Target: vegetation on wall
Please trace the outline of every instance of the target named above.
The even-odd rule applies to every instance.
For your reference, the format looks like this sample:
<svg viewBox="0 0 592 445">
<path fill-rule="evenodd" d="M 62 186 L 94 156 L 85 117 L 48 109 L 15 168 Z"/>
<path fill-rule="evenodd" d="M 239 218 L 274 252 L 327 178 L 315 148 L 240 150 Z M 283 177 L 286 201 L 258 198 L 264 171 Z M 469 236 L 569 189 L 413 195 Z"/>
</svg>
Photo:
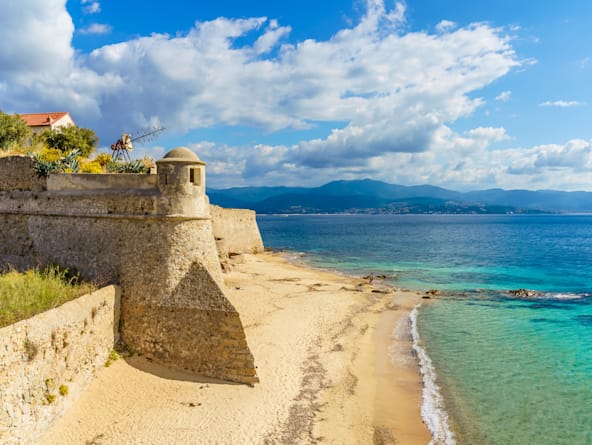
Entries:
<svg viewBox="0 0 592 445">
<path fill-rule="evenodd" d="M 46 177 L 53 173 L 88 173 L 92 174 L 111 173 L 128 173 L 147 174 L 154 165 L 154 159 L 147 157 L 129 162 L 113 161 L 109 153 L 99 153 L 94 159 L 90 159 L 90 155 L 95 151 L 98 145 L 98 137 L 93 130 L 72 125 L 46 130 L 34 135 L 23 119 L 18 114 L 7 114 L 0 111 L 0 156 L 23 154 L 32 156 L 35 161 L 35 170 L 39 176 Z"/>
<path fill-rule="evenodd" d="M 58 306 L 68 301 L 95 290 L 96 286 L 89 283 L 80 283 L 77 275 L 72 275 L 67 269 L 51 266 L 42 270 L 36 269 L 29 270 L 23 273 L 12 270 L 0 275 L 0 328 Z"/>
<path fill-rule="evenodd" d="M 34 166 L 35 170 L 39 176 L 46 177 L 50 175 L 48 174 L 59 172 L 74 173 L 78 172 L 80 162 L 79 161 L 80 153 L 76 148 L 65 155 L 58 149 L 44 149 L 38 154 L 33 155 L 35 161 Z"/>
</svg>

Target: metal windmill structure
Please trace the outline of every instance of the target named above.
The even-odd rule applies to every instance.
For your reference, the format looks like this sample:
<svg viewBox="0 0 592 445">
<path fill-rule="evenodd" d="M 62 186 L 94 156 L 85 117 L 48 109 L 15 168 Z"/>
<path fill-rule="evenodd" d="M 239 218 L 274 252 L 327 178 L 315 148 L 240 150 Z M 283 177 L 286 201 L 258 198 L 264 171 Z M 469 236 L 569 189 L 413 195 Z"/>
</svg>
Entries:
<svg viewBox="0 0 592 445">
<path fill-rule="evenodd" d="M 146 130 L 140 131 L 137 137 L 127 133 L 122 133 L 121 138 L 117 140 L 114 144 L 111 144 L 112 156 L 112 161 L 117 162 L 115 161 L 121 160 L 131 162 L 130 152 L 133 150 L 133 143 L 138 141 L 147 142 L 154 140 L 164 129 L 164 127 L 156 127 Z"/>
</svg>

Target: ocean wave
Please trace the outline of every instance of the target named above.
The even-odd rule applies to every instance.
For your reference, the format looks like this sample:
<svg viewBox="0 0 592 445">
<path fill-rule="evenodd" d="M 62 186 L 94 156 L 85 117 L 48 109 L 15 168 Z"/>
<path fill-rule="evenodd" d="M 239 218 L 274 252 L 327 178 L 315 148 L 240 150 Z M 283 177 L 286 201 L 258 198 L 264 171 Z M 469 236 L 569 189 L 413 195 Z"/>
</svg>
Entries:
<svg viewBox="0 0 592 445">
<path fill-rule="evenodd" d="M 592 296 L 592 294 L 586 293 L 544 293 L 542 297 L 543 298 L 555 299 L 564 300 L 575 300 L 585 298 Z"/>
<path fill-rule="evenodd" d="M 432 434 L 432 439 L 429 445 L 455 445 L 456 441 L 453 434 L 450 430 L 447 413 L 445 411 L 441 394 L 438 386 L 436 383 L 436 373 L 431 360 L 424 348 L 420 344 L 420 339 L 417 326 L 418 309 L 422 304 L 418 304 L 411 312 L 409 318 L 411 325 L 411 332 L 413 340 L 413 348 L 416 353 L 419 360 L 421 373 L 423 382 L 423 401 L 421 411 L 422 417 Z"/>
<path fill-rule="evenodd" d="M 504 293 L 516 298 L 528 300 L 576 300 L 590 297 L 592 294 L 588 293 L 559 292 L 544 292 L 535 290 L 523 289 L 517 289 L 504 292 Z"/>
</svg>

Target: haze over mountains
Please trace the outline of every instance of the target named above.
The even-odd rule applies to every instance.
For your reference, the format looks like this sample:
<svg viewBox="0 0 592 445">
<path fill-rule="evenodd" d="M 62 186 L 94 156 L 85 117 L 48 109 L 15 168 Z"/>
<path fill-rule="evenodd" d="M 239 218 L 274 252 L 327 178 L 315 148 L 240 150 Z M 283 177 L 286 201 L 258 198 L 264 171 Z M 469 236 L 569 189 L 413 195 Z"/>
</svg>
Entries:
<svg viewBox="0 0 592 445">
<path fill-rule="evenodd" d="M 548 190 L 533 191 L 492 189 L 467 192 L 459 192 L 429 185 L 405 186 L 365 179 L 335 181 L 316 188 L 292 187 L 244 187 L 224 189 L 209 189 L 208 193 L 211 203 L 226 207 L 249 208 L 261 213 L 388 213 L 546 213 L 592 212 L 592 192 L 571 192 Z"/>
</svg>

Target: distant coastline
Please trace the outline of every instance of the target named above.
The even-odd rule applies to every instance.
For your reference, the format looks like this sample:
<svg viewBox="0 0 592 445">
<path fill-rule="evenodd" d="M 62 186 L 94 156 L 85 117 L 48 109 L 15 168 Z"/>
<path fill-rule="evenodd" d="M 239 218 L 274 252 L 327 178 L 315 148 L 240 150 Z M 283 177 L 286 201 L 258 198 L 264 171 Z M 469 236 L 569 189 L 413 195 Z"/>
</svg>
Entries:
<svg viewBox="0 0 592 445">
<path fill-rule="evenodd" d="M 366 179 L 367 180 L 335 181 L 315 188 L 295 187 L 244 187 L 224 189 L 212 189 L 208 191 L 211 202 L 224 207 L 247 208 L 254 210 L 259 214 L 462 214 L 541 214 L 592 213 L 592 192 L 578 191 L 571 192 L 548 190 L 510 190 L 494 189 L 464 192 L 455 191 L 429 185 L 413 186 L 404 186 Z"/>
</svg>

